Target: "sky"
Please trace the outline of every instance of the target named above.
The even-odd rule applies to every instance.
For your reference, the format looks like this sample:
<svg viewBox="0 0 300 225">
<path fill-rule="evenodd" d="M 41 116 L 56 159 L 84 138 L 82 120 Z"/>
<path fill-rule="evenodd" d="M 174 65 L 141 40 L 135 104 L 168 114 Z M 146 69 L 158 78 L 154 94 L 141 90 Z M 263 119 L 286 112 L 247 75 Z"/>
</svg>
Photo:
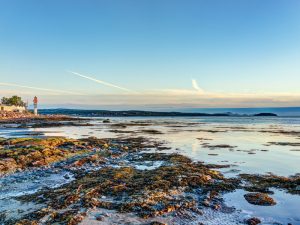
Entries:
<svg viewBox="0 0 300 225">
<path fill-rule="evenodd" d="M 42 107 L 89 108 L 99 109 L 122 108 L 134 109 L 172 107 L 263 107 L 300 106 L 300 0 L 128 0 L 0 0 L 0 97 L 18 94 L 31 103 L 34 96 L 38 96 Z"/>
</svg>

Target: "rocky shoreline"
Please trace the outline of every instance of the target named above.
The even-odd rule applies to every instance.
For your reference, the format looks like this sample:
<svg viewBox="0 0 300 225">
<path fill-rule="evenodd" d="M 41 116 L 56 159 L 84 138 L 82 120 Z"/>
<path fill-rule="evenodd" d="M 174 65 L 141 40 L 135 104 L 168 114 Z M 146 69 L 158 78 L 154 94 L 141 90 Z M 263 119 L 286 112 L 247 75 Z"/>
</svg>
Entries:
<svg viewBox="0 0 300 225">
<path fill-rule="evenodd" d="M 24 205 L 34 204 L 37 208 L 32 211 L 19 213 L 17 217 L 11 217 L 9 211 L 2 211 L 0 215 L 0 223 L 7 224 L 76 224 L 83 223 L 93 210 L 109 210 L 119 214 L 132 213 L 140 218 L 141 224 L 166 224 L 170 218 L 192 223 L 196 217 L 200 218 L 204 211 L 208 209 L 225 213 L 231 213 L 235 210 L 227 207 L 223 202 L 222 195 L 238 189 L 243 189 L 250 192 L 244 197 L 249 203 L 257 205 L 272 205 L 277 204 L 271 196 L 270 188 L 278 188 L 294 194 L 300 194 L 300 176 L 286 177 L 281 177 L 273 175 L 255 175 L 243 174 L 235 178 L 226 178 L 217 169 L 231 165 L 216 165 L 194 162 L 189 158 L 179 154 L 171 154 L 149 151 L 150 150 L 158 150 L 162 144 L 154 140 L 136 137 L 124 139 L 102 139 L 92 138 L 78 139 L 56 138 L 24 138 L 4 139 L 0 140 L 0 171 L 3 180 L 17 174 L 39 171 L 35 176 L 45 170 L 52 172 L 57 171 L 64 171 L 65 184 L 53 188 L 48 187 L 38 188 L 32 193 L 18 195 L 10 197 Z M 109 219 L 105 213 L 99 213 L 93 217 L 95 221 L 105 221 Z M 248 221 L 238 221 L 247 224 L 258 224 L 259 219 L 252 218 Z M 2 183 L 4 187 L 12 184 Z M 26 179 L 31 179 L 28 175 Z"/>
<path fill-rule="evenodd" d="M 47 128 L 51 127 L 72 126 L 93 126 L 87 122 L 90 120 L 86 118 L 73 117 L 64 115 L 56 115 L 58 114 L 50 115 L 35 115 L 29 112 L 20 113 L 18 112 L 0 112 L 0 127 L 11 128 L 9 127 L 26 128 Z"/>
<path fill-rule="evenodd" d="M 4 111 L 0 111 L 0 120 L 10 120 L 24 118 L 32 118 L 36 117 L 35 115 L 29 112 L 24 112 L 22 113 L 18 112 Z"/>
<path fill-rule="evenodd" d="M 81 119 L 76 117 L 70 116 L 57 114 L 41 115 L 35 115 L 32 113 L 28 111 L 26 112 L 18 112 L 4 111 L 0 111 L 0 123 L 9 122 L 20 122 L 33 120 L 34 121 L 39 121 L 37 120 L 44 121 L 52 121 L 71 120 L 79 120 Z"/>
<path fill-rule="evenodd" d="M 233 169 L 231 164 L 208 164 L 204 162 L 194 161 L 189 157 L 169 151 L 170 147 L 163 141 L 159 141 L 156 136 L 163 135 L 166 131 L 161 130 L 149 120 L 143 121 L 118 122 L 107 119 L 100 119 L 93 123 L 90 119 L 75 118 L 67 116 L 44 116 L 34 117 L 30 116 L 25 118 L 0 120 L 0 125 L 5 129 L 11 127 L 19 129 L 83 126 L 98 130 L 100 125 L 112 133 L 123 134 L 114 138 L 105 138 L 87 137 L 77 138 L 32 136 L 30 132 L 22 138 L 0 138 L 0 224 L 100 224 L 142 224 L 146 225 L 163 224 L 229 224 L 260 224 L 264 218 L 250 217 L 242 217 L 237 209 L 227 206 L 224 200 L 225 195 L 241 190 L 241 197 L 251 205 L 259 207 L 275 207 L 278 203 L 274 190 L 278 190 L 294 195 L 300 195 L 300 174 L 288 177 L 266 174 L 262 175 L 241 173 L 233 177 L 227 177 L 221 171 L 226 168 Z M 161 123 L 172 131 L 194 129 L 188 132 L 198 132 L 216 134 L 227 132 L 231 130 L 242 132 L 250 132 L 246 129 L 238 126 L 229 127 L 222 126 L 209 129 L 197 128 L 199 124 L 194 122 L 183 123 L 179 122 L 172 123 L 162 121 Z M 216 151 L 222 149 L 226 151 L 241 151 L 234 145 L 208 143 L 213 139 L 201 137 L 196 139 L 201 147 L 210 151 Z M 255 132 L 285 135 L 289 137 L 299 136 L 296 131 L 278 129 L 274 130 L 259 129 Z M 268 141 L 268 145 L 283 146 Z"/>
</svg>

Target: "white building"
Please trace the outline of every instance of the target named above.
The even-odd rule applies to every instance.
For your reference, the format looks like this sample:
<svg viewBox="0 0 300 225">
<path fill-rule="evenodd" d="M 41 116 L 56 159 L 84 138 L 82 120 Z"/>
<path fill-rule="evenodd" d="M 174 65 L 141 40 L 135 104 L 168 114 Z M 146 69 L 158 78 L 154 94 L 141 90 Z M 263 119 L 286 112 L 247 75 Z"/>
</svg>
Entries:
<svg viewBox="0 0 300 225">
<path fill-rule="evenodd" d="M 18 106 L 11 106 L 0 104 L 0 111 L 4 111 L 17 112 L 24 112 L 26 111 L 26 107 Z"/>
</svg>

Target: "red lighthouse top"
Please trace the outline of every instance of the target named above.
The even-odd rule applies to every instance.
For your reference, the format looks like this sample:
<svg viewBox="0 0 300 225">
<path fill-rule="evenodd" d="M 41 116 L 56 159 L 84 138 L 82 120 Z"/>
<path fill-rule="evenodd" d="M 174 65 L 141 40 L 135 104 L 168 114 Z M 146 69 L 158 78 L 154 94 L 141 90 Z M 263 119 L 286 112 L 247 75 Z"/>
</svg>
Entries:
<svg viewBox="0 0 300 225">
<path fill-rule="evenodd" d="M 35 96 L 33 100 L 33 103 L 36 104 L 38 103 L 38 98 Z"/>
</svg>

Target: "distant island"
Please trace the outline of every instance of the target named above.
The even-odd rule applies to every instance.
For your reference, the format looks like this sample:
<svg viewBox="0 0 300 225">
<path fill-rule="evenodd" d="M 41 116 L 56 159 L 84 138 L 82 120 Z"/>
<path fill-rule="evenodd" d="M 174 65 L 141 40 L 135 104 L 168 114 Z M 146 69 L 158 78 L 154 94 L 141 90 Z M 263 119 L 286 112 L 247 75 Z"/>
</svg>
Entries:
<svg viewBox="0 0 300 225">
<path fill-rule="evenodd" d="M 145 111 L 135 110 L 121 111 L 99 110 L 91 110 L 71 109 L 40 109 L 38 113 L 46 115 L 49 114 L 60 114 L 72 116 L 95 117 L 130 117 L 139 116 L 143 117 L 147 116 L 158 117 L 182 117 L 186 116 L 197 117 L 211 117 L 215 116 L 219 117 L 230 116 L 258 116 L 256 117 L 263 116 L 268 116 L 266 117 L 273 116 L 271 117 L 277 116 L 276 114 L 272 113 L 262 113 L 251 115 L 243 115 L 228 113 L 198 113 L 176 112 L 167 112 Z"/>
<path fill-rule="evenodd" d="M 267 117 L 265 116 L 270 117 L 274 117 L 275 116 L 276 118 L 277 114 L 271 113 L 257 113 L 259 114 L 254 114 L 254 116 L 258 116 Z"/>
</svg>

